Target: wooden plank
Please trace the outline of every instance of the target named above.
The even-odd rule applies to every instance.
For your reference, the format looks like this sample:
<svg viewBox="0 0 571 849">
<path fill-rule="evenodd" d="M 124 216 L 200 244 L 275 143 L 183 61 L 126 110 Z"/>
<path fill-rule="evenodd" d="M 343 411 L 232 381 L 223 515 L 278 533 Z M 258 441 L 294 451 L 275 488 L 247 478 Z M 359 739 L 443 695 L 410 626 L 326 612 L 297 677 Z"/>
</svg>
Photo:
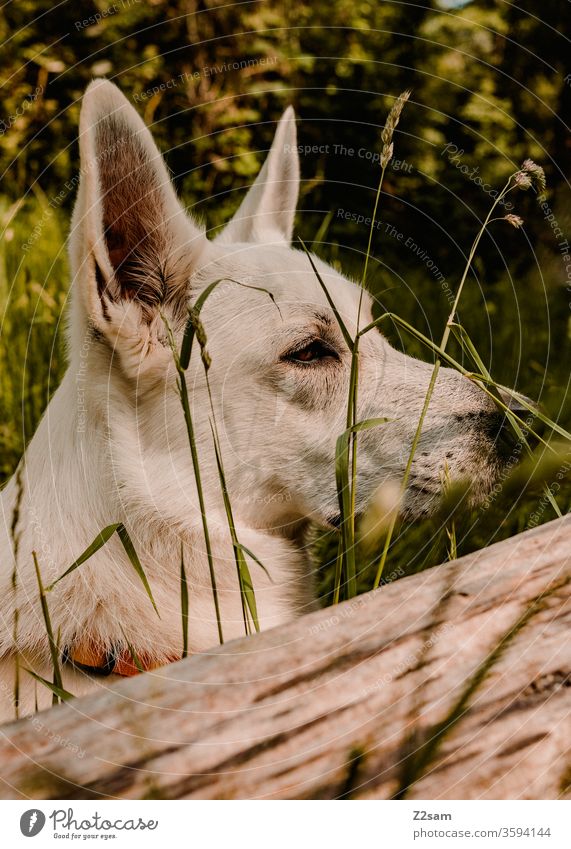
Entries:
<svg viewBox="0 0 571 849">
<path fill-rule="evenodd" d="M 392 798 L 561 798 L 571 793 L 571 517 L 562 518 L 457 561 L 396 582 L 340 606 L 315 612 L 289 625 L 213 650 L 2 728 L 0 751 L 3 798 Z M 460 719 L 445 730 L 442 724 L 477 670 L 510 629 L 512 634 L 464 708 Z"/>
</svg>

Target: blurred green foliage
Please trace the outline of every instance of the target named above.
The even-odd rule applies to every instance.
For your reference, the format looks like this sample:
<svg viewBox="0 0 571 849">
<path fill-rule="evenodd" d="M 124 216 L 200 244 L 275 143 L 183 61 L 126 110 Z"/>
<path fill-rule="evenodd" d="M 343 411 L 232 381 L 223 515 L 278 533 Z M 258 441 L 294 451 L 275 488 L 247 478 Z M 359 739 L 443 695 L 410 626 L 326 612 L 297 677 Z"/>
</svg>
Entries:
<svg viewBox="0 0 571 849">
<path fill-rule="evenodd" d="M 413 92 L 395 136 L 395 160 L 385 179 L 369 281 L 381 308 L 393 309 L 427 335 L 439 338 L 472 239 L 491 200 L 478 181 L 496 189 L 529 156 L 545 167 L 549 186 L 542 210 L 532 192 L 514 195 L 515 211 L 526 220 L 522 231 L 498 221 L 483 240 L 459 313 L 495 378 L 539 399 L 552 417 L 569 426 L 570 283 L 561 247 L 571 228 L 568 178 L 571 171 L 571 83 L 567 78 L 569 25 L 557 0 L 508 4 L 498 0 L 475 0 L 455 9 L 440 7 L 436 0 L 417 3 L 362 0 L 227 3 L 222 0 L 125 0 L 52 4 L 46 0 L 22 0 L 5 6 L 0 14 L 2 110 L 0 114 L 1 223 L 0 282 L 0 480 L 10 475 L 63 371 L 61 328 L 67 290 L 64 244 L 78 166 L 77 130 L 81 94 L 92 77 L 104 75 L 115 81 L 142 114 L 166 156 L 179 192 L 190 209 L 215 229 L 232 213 L 261 165 L 282 108 L 293 102 L 299 117 L 299 139 L 303 180 L 297 231 L 319 253 L 359 279 L 369 230 L 356 219 L 370 216 L 379 175 L 380 131 L 394 97 L 407 87 Z M 468 517 L 458 540 L 461 553 L 524 528 L 540 491 L 498 505 L 487 517 Z M 446 556 L 446 535 L 427 522 L 398 538 L 394 562 L 415 570 Z M 391 340 L 413 354 L 431 359 L 418 343 L 388 330 Z M 558 496 L 562 509 L 568 509 L 569 495 L 564 486 Z M 553 517 L 547 508 L 540 520 Z"/>
</svg>

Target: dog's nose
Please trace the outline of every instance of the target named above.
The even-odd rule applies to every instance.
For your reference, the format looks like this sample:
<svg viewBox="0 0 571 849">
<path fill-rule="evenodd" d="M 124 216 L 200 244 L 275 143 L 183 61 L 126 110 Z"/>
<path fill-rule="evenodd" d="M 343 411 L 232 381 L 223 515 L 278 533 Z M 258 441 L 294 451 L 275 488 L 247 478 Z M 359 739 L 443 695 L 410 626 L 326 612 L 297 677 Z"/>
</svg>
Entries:
<svg viewBox="0 0 571 849">
<path fill-rule="evenodd" d="M 496 444 L 496 448 L 501 456 L 506 456 L 510 455 L 518 440 L 516 432 L 510 423 L 507 414 L 498 408 L 492 415 L 492 420 L 490 423 L 490 430 Z M 538 408 L 534 401 L 521 394 L 520 398 L 515 397 L 506 392 L 500 392 L 502 399 L 510 411 L 514 413 L 520 420 L 526 420 L 530 415 L 533 416 L 533 411 Z"/>
<path fill-rule="evenodd" d="M 531 399 L 524 395 L 520 395 L 520 398 L 514 396 L 504 391 L 500 392 L 500 394 L 502 399 L 511 412 L 521 418 L 530 413 L 533 415 L 534 411 L 539 409 L 538 405 Z"/>
</svg>

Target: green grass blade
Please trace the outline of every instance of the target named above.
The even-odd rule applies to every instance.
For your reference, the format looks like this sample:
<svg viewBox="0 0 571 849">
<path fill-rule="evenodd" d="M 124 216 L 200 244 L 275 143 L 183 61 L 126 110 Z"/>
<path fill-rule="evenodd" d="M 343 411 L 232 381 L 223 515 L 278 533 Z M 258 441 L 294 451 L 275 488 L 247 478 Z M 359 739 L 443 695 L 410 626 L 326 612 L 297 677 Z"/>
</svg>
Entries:
<svg viewBox="0 0 571 849">
<path fill-rule="evenodd" d="M 355 538 L 354 525 L 351 520 L 354 513 L 351 496 L 351 489 L 349 479 L 349 451 L 351 435 L 386 423 L 391 420 L 381 417 L 361 421 L 346 429 L 338 438 L 336 443 L 335 462 L 336 483 L 341 519 L 341 532 L 342 548 L 341 563 L 339 569 L 339 582 L 344 569 L 345 577 L 346 594 L 349 599 L 356 595 Z M 336 581 L 336 588 L 340 585 Z"/>
<path fill-rule="evenodd" d="M 189 365 L 193 341 L 196 334 L 197 325 L 196 320 L 199 315 L 203 305 L 209 296 L 225 278 L 220 278 L 209 285 L 200 295 L 191 309 L 184 331 L 179 358 L 180 367 L 186 371 Z"/>
<path fill-rule="evenodd" d="M 49 592 L 63 579 L 87 561 L 109 541 L 113 534 L 117 534 L 132 565 L 140 579 L 159 618 L 161 617 L 154 600 L 150 586 L 131 539 L 123 523 L 116 523 L 108 526 L 101 531 L 93 541 L 62 575 L 46 588 L 45 592 Z"/>
<path fill-rule="evenodd" d="M 160 615 L 145 573 L 128 532 L 122 523 L 117 527 L 116 531 L 126 553 L 133 567 L 140 579 L 143 585 L 157 615 L 160 619 Z"/>
<path fill-rule="evenodd" d="M 542 413 L 541 409 L 536 407 L 526 398 L 513 390 L 508 389 L 507 387 L 501 386 L 501 390 L 512 395 L 514 399 L 520 403 L 539 420 L 556 433 L 571 442 L 571 433 L 562 427 L 549 417 Z"/>
<path fill-rule="evenodd" d="M 107 543 L 114 533 L 118 530 L 120 523 L 116 523 L 108 526 L 102 530 L 80 556 L 74 561 L 70 567 L 51 584 L 46 588 L 46 592 L 50 591 L 63 579 L 88 560 Z"/>
<path fill-rule="evenodd" d="M 236 545 L 258 565 L 264 572 L 270 581 L 270 582 L 274 583 L 268 570 L 255 554 L 251 550 L 241 543 L 237 541 Z"/>
<path fill-rule="evenodd" d="M 252 617 L 256 630 L 259 631 L 259 625 L 256 601 L 251 577 L 248 566 L 243 553 L 243 547 L 239 542 L 236 533 L 232 509 L 228 493 L 223 465 L 217 433 L 212 421 L 211 428 L 222 495 L 233 547 L 243 605 L 245 629 L 248 633 L 248 627 L 245 608 L 247 607 Z M 267 571 L 256 557 L 256 562 Z"/>
<path fill-rule="evenodd" d="M 338 541 L 338 547 L 335 564 L 334 583 L 333 600 L 332 604 L 338 604 L 340 600 L 341 587 L 342 583 L 343 563 L 343 540 L 341 534 Z"/>
<path fill-rule="evenodd" d="M 502 409 L 517 437 L 524 444 L 527 454 L 532 456 L 532 450 L 520 426 L 522 424 L 544 445 L 550 450 L 554 450 L 546 441 L 532 430 L 520 417 L 516 415 L 504 401 L 501 395 L 499 386 L 494 382 L 479 355 L 467 331 L 459 323 L 453 323 L 450 327 L 463 348 L 470 354 L 476 365 L 482 373 L 482 380 L 492 386 L 490 393 L 497 406 Z M 562 513 L 556 500 L 549 486 L 545 485 L 543 491 L 557 516 L 561 519 Z M 527 407 L 534 415 L 536 409 L 525 398 Z M 516 393 L 511 392 L 512 396 L 517 397 Z M 549 421 L 544 415 L 543 420 Z"/>
<path fill-rule="evenodd" d="M 335 454 L 335 465 L 336 483 L 341 520 L 340 526 L 343 550 L 342 562 L 345 575 L 346 596 L 351 599 L 356 593 L 355 546 L 354 536 L 351 532 L 351 494 L 349 482 L 349 455 L 350 431 L 348 429 L 337 438 Z"/>
<path fill-rule="evenodd" d="M 182 542 L 181 543 L 180 585 L 181 603 L 183 645 L 182 658 L 188 657 L 188 635 L 189 609 L 188 588 L 185 568 L 184 555 L 184 546 Z"/>
<path fill-rule="evenodd" d="M 274 296 L 270 291 L 262 287 L 258 287 L 235 280 L 231 278 L 220 278 L 210 284 L 205 289 L 199 296 L 191 308 L 189 317 L 186 323 L 182 341 L 180 353 L 178 357 L 178 363 L 184 371 L 189 367 L 192 345 L 196 334 L 198 323 L 198 318 L 205 303 L 208 298 L 221 282 L 225 282 L 232 283 L 239 286 L 266 294 L 274 304 L 281 316 L 280 311 Z"/>
<path fill-rule="evenodd" d="M 144 668 L 134 648 L 131 643 L 127 637 L 125 632 L 122 626 L 119 627 L 123 635 L 126 644 L 134 664 L 137 669 L 139 673 L 145 672 Z"/>
<path fill-rule="evenodd" d="M 378 417 L 361 421 L 352 426 L 347 429 L 346 433 L 354 433 L 364 431 L 393 421 L 395 420 L 385 417 Z"/>
<path fill-rule="evenodd" d="M 334 211 L 330 210 L 327 214 L 323 220 L 316 233 L 312 241 L 312 249 L 316 246 L 321 244 L 327 233 L 334 215 Z"/>
<path fill-rule="evenodd" d="M 199 462 L 194 431 L 194 427 L 188 397 L 188 393 L 184 371 L 181 367 L 179 371 L 179 386 L 181 402 L 187 431 L 196 486 L 206 551 L 216 619 L 220 645 L 224 643 L 223 633 L 214 563 L 206 513 L 205 503 Z"/>
<path fill-rule="evenodd" d="M 256 631 L 260 631 L 255 593 L 251 576 L 246 560 L 242 552 L 242 547 L 239 545 L 235 545 L 236 558 L 239 562 L 239 568 L 240 572 L 242 589 L 248 609 L 253 620 Z"/>
<path fill-rule="evenodd" d="M 212 414 L 214 419 L 214 412 L 208 379 L 209 359 L 206 349 L 206 334 L 199 318 L 202 309 L 207 299 L 221 282 L 228 282 L 266 294 L 281 313 L 272 293 L 262 287 L 252 286 L 230 278 L 220 278 L 208 286 L 197 299 L 191 310 L 184 331 L 180 354 L 176 352 L 173 335 L 164 316 L 179 376 L 179 388 L 190 445 L 204 533 L 220 643 L 224 643 L 212 553 L 206 517 L 199 462 L 194 435 L 194 429 L 191 415 L 185 376 L 185 372 L 190 362 L 193 343 L 196 336 L 201 348 L 201 357 L 205 371 Z M 233 546 L 238 572 L 246 632 L 248 628 L 246 607 L 251 608 L 252 589 L 248 591 L 245 582 L 249 573 L 236 536 L 232 514 L 225 482 L 219 446 L 215 426 L 212 429 L 217 457 L 218 471 L 223 493 L 225 508 L 231 532 Z M 254 604 L 253 620 L 258 623 L 257 611 Z M 256 562 L 264 568 L 257 558 Z"/>
<path fill-rule="evenodd" d="M 35 680 L 43 685 L 51 691 L 56 699 L 56 700 L 67 701 L 76 698 L 73 694 L 66 690 L 62 687 L 40 676 L 36 673 L 26 667 L 22 667 L 22 670 L 32 676 Z"/>
<path fill-rule="evenodd" d="M 34 550 L 32 553 L 36 575 L 40 597 L 40 600 L 49 647 L 53 670 L 54 682 L 54 686 L 63 689 L 62 678 L 59 660 L 59 652 L 58 645 L 54 637 L 46 594 L 42 580 L 36 552 Z"/>
<path fill-rule="evenodd" d="M 308 257 L 311 266 L 333 312 L 349 350 L 352 352 L 354 347 L 354 341 L 346 327 L 329 292 L 316 267 L 310 252 L 301 238 L 298 238 L 301 244 Z"/>
</svg>

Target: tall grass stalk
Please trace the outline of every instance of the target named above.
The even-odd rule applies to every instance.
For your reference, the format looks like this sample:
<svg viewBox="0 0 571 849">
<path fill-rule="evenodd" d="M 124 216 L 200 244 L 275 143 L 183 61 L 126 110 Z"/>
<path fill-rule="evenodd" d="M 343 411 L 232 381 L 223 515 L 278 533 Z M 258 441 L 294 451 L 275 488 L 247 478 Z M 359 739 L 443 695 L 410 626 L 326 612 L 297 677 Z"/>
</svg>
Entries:
<svg viewBox="0 0 571 849">
<path fill-rule="evenodd" d="M 411 94 L 409 89 L 399 95 L 390 111 L 384 128 L 381 135 L 383 146 L 381 153 L 381 172 L 377 189 L 371 222 L 360 291 L 355 339 L 352 353 L 351 374 L 348 405 L 348 427 L 354 426 L 357 421 L 359 360 L 360 325 L 363 295 L 366 285 L 368 267 L 370 258 L 379 202 L 386 169 L 393 155 L 394 146 L 393 139 L 394 132 L 399 122 L 402 111 Z M 351 481 L 350 526 L 351 545 L 354 550 L 355 544 L 355 526 L 357 483 L 357 444 L 358 434 L 355 430 L 351 436 Z M 348 588 L 348 598 L 356 594 L 356 583 Z"/>
<path fill-rule="evenodd" d="M 71 565 L 68 569 L 47 587 L 44 592 L 49 592 L 62 580 L 86 562 L 109 541 L 112 536 L 116 533 L 125 551 L 147 594 L 158 617 L 161 618 L 147 578 L 130 536 L 123 523 L 116 523 L 106 527 L 98 534 L 90 545 L 85 550 Z"/>
<path fill-rule="evenodd" d="M 200 346 L 210 409 L 210 423 L 218 473 L 225 511 L 232 544 L 237 571 L 245 630 L 247 634 L 251 633 L 248 615 L 249 614 L 256 630 L 260 630 L 255 594 L 251 576 L 245 556 L 247 554 L 264 570 L 269 577 L 267 570 L 254 554 L 239 542 L 223 464 L 222 454 L 209 376 L 210 358 L 206 349 L 206 335 L 197 315 L 196 320 L 198 324 L 196 338 Z"/>
<path fill-rule="evenodd" d="M 193 466 L 196 481 L 205 537 L 211 581 L 216 612 L 219 638 L 222 644 L 222 628 L 218 600 L 214 565 L 212 556 L 201 481 L 200 468 L 189 401 L 185 374 L 190 362 L 194 340 L 198 341 L 210 406 L 210 424 L 221 491 L 236 565 L 245 631 L 247 634 L 251 633 L 249 615 L 256 630 L 259 630 L 259 621 L 253 585 L 245 554 L 249 556 L 268 574 L 262 563 L 244 546 L 239 542 L 225 475 L 209 376 L 211 361 L 206 347 L 207 337 L 200 318 L 201 310 L 207 300 L 220 283 L 226 282 L 266 294 L 280 312 L 273 294 L 264 288 L 242 283 L 231 278 L 220 278 L 212 283 L 203 291 L 189 310 L 189 316 L 184 330 L 180 353 L 177 352 L 174 335 L 165 316 L 162 316 L 167 330 L 179 378 L 179 389 L 189 436 Z"/>
<path fill-rule="evenodd" d="M 455 519 L 451 518 L 449 523 L 446 524 L 445 529 L 449 544 L 448 553 L 448 559 L 451 561 L 457 559 L 458 553 L 457 545 L 456 524 Z M 447 462 L 445 465 L 442 477 L 442 484 L 443 492 L 445 493 L 450 491 L 452 485 L 449 466 Z"/>
<path fill-rule="evenodd" d="M 223 631 L 213 557 L 205 505 L 200 468 L 198 457 L 193 421 L 190 409 L 186 379 L 186 373 L 190 360 L 190 354 L 194 329 L 189 319 L 186 326 L 180 353 L 178 352 L 171 329 L 164 315 L 163 320 L 167 329 L 178 378 L 178 386 L 188 438 L 196 486 L 205 545 L 219 640 L 220 644 L 224 643 Z"/>
<path fill-rule="evenodd" d="M 519 440 L 525 449 L 528 456 L 532 456 L 532 449 L 521 427 L 519 418 L 515 416 L 508 405 L 503 404 L 499 390 L 485 366 L 466 330 L 460 324 L 453 324 L 452 328 L 455 336 L 464 350 L 470 355 L 480 372 L 479 377 L 491 386 L 496 403 L 500 402 L 504 408 L 505 415 Z M 549 486 L 545 485 L 543 491 L 557 516 L 561 518 L 562 512 Z M 540 440 L 548 449 L 553 450 L 552 446 L 547 443 L 540 436 Z M 528 404 L 529 413 L 534 414 L 534 409 Z M 523 425 L 529 430 L 527 423 Z M 546 416 L 542 417 L 546 422 Z"/>
<path fill-rule="evenodd" d="M 352 429 L 356 406 L 355 402 L 358 376 L 358 335 L 353 339 L 340 314 L 320 274 L 306 245 L 300 237 L 300 242 L 307 255 L 310 264 L 331 308 L 351 355 L 351 363 L 346 423 L 346 431 L 338 438 L 336 461 L 337 490 L 341 519 L 341 533 L 336 564 L 333 603 L 337 603 L 340 599 L 341 586 L 344 580 L 346 598 L 351 598 L 356 594 L 355 539 L 355 525 L 351 507 L 353 502 L 352 493 L 349 487 L 349 448 L 338 442 L 348 433 L 350 440 L 353 435 Z M 344 487 L 340 491 L 339 486 Z"/>
<path fill-rule="evenodd" d="M 181 605 L 182 631 L 183 644 L 182 659 L 186 658 L 188 654 L 188 624 L 189 620 L 188 605 L 188 586 L 187 582 L 184 558 L 184 544 L 181 540 L 180 569 L 180 583 Z"/>
<path fill-rule="evenodd" d="M 355 338 L 350 335 L 338 312 L 306 246 L 301 242 L 341 329 L 351 354 L 351 361 L 346 422 L 346 431 L 338 438 L 336 454 L 336 477 L 341 516 L 341 533 L 335 571 L 333 603 L 338 603 L 344 577 L 345 598 L 353 598 L 357 592 L 355 528 L 357 491 L 357 469 L 358 461 L 357 442 L 359 429 L 357 412 L 358 398 L 360 325 L 363 296 L 365 288 L 379 203 L 386 169 L 393 155 L 394 146 L 392 139 L 403 109 L 412 92 L 407 90 L 399 95 L 389 113 L 381 135 L 383 145 L 380 158 L 381 170 L 376 192 L 361 283 L 357 315 Z"/>
<path fill-rule="evenodd" d="M 333 603 L 339 602 L 341 585 L 344 576 L 347 598 L 356 594 L 355 533 L 357 455 L 357 430 L 352 429 L 356 422 L 359 362 L 359 339 L 385 320 L 391 319 L 429 346 L 436 355 L 435 361 L 401 483 L 401 501 L 407 487 L 426 416 L 433 395 L 442 361 L 447 362 L 478 384 L 504 412 L 507 419 L 528 453 L 532 452 L 521 426 L 550 448 L 547 443 L 504 403 L 498 386 L 491 378 L 466 332 L 455 319 L 462 294 L 479 244 L 490 223 L 497 220 L 506 220 L 515 227 L 520 227 L 523 222 L 519 216 L 509 214 L 494 219 L 494 212 L 509 192 L 517 188 L 526 189 L 537 183 L 541 188 L 545 188 L 545 177 L 542 169 L 530 160 L 525 160 L 521 170 L 512 174 L 495 199 L 471 246 L 440 344 L 437 345 L 393 313 L 385 313 L 363 329 L 359 329 L 362 299 L 372 243 L 372 237 L 385 170 L 393 151 L 392 134 L 386 134 L 394 110 L 397 116 L 392 121 L 394 129 L 409 93 L 405 92 L 391 111 L 383 136 L 384 145 L 381 158 L 381 175 L 375 201 L 359 301 L 356 337 L 351 337 L 304 243 L 300 241 L 309 258 L 310 263 L 332 309 L 351 354 L 351 366 L 347 415 L 347 431 L 350 435 L 351 461 L 349 465 L 349 447 L 341 436 L 336 451 L 336 474 L 341 516 L 341 531 L 335 569 Z M 446 349 L 452 332 L 458 339 L 470 355 L 482 374 L 471 373 L 448 355 Z M 373 586 L 377 588 L 380 584 L 398 517 L 395 510 L 388 527 Z M 571 439 L 568 433 L 524 401 L 524 405 L 557 432 Z M 557 515 L 562 515 L 550 488 L 545 487 L 546 495 Z M 450 540 L 451 550 L 456 552 L 455 526 L 452 526 Z"/>
<path fill-rule="evenodd" d="M 103 529 L 86 549 L 71 565 L 67 570 L 48 586 L 44 587 L 37 558 L 36 551 L 32 552 L 37 579 L 44 622 L 50 650 L 50 654 L 53 670 L 53 684 L 47 681 L 29 669 L 25 670 L 38 682 L 52 690 L 54 704 L 61 700 L 73 699 L 73 695 L 63 688 L 61 670 L 59 661 L 60 655 L 60 631 L 55 641 L 53 632 L 47 599 L 47 594 L 62 580 L 72 573 L 87 561 L 108 542 L 111 537 L 116 533 L 134 569 L 141 581 L 157 615 L 160 616 L 147 578 L 132 541 L 123 523 L 115 523 Z M 128 644 L 135 664 L 140 671 L 144 671 L 130 645 Z"/>
<path fill-rule="evenodd" d="M 18 560 L 20 536 L 18 529 L 23 491 L 22 477 L 25 459 L 23 458 L 16 471 L 16 494 L 10 527 L 10 535 L 12 544 L 13 566 L 11 578 L 11 586 L 14 602 L 13 641 L 15 654 L 14 665 L 14 678 L 13 701 L 16 719 L 19 719 L 20 689 L 20 661 L 18 649 L 19 615 L 19 607 L 17 602 L 18 584 Z"/>
<path fill-rule="evenodd" d="M 41 574 L 36 552 L 32 550 L 32 554 L 36 575 L 45 629 L 48 639 L 50 653 L 53 670 L 53 686 L 63 691 L 63 685 L 60 665 L 59 662 L 59 648 L 54 636 L 46 595 L 46 591 L 43 585 Z M 56 691 L 54 691 L 52 700 L 53 704 L 57 704 L 60 700 Z"/>
<path fill-rule="evenodd" d="M 119 627 L 121 631 L 126 645 L 130 654 L 134 665 L 139 673 L 143 673 L 145 670 L 143 665 L 140 659 L 122 626 Z"/>
<path fill-rule="evenodd" d="M 61 701 L 66 702 L 76 697 L 71 693 L 62 687 L 44 678 L 33 671 L 25 667 L 22 667 L 24 671 L 28 673 L 36 682 L 41 684 L 52 692 L 53 698 L 53 703 L 56 704 Z M 36 688 L 35 707 L 35 712 L 37 713 L 39 709 L 37 698 L 37 690 Z"/>
<path fill-rule="evenodd" d="M 498 205 L 502 203 L 508 193 L 516 187 L 517 176 L 524 172 L 518 171 L 510 177 L 503 188 L 495 199 L 471 246 L 462 276 L 455 296 L 450 314 L 445 326 L 439 348 L 445 352 L 451 334 L 462 293 L 477 249 Z M 424 423 L 433 394 L 441 365 L 442 359 L 437 355 L 434 365 L 417 427 L 412 442 L 410 451 L 401 484 L 401 494 L 405 492 L 420 439 Z M 397 520 L 396 515 L 391 521 L 374 581 L 373 588 L 378 588 L 382 577 Z"/>
<path fill-rule="evenodd" d="M 470 371 L 439 346 L 399 316 L 391 312 L 386 312 L 361 331 L 361 336 L 374 328 L 378 328 L 385 320 L 389 320 L 419 341 L 451 367 L 473 382 L 496 403 L 499 409 L 503 411 L 508 419 L 526 428 L 529 433 L 549 450 L 554 451 L 553 447 L 525 421 L 508 407 L 499 394 L 500 389 L 520 402 L 537 418 L 558 434 L 571 441 L 571 434 L 544 414 L 534 405 L 518 393 L 498 383 L 484 374 Z M 487 388 L 489 384 L 493 389 Z"/>
</svg>

